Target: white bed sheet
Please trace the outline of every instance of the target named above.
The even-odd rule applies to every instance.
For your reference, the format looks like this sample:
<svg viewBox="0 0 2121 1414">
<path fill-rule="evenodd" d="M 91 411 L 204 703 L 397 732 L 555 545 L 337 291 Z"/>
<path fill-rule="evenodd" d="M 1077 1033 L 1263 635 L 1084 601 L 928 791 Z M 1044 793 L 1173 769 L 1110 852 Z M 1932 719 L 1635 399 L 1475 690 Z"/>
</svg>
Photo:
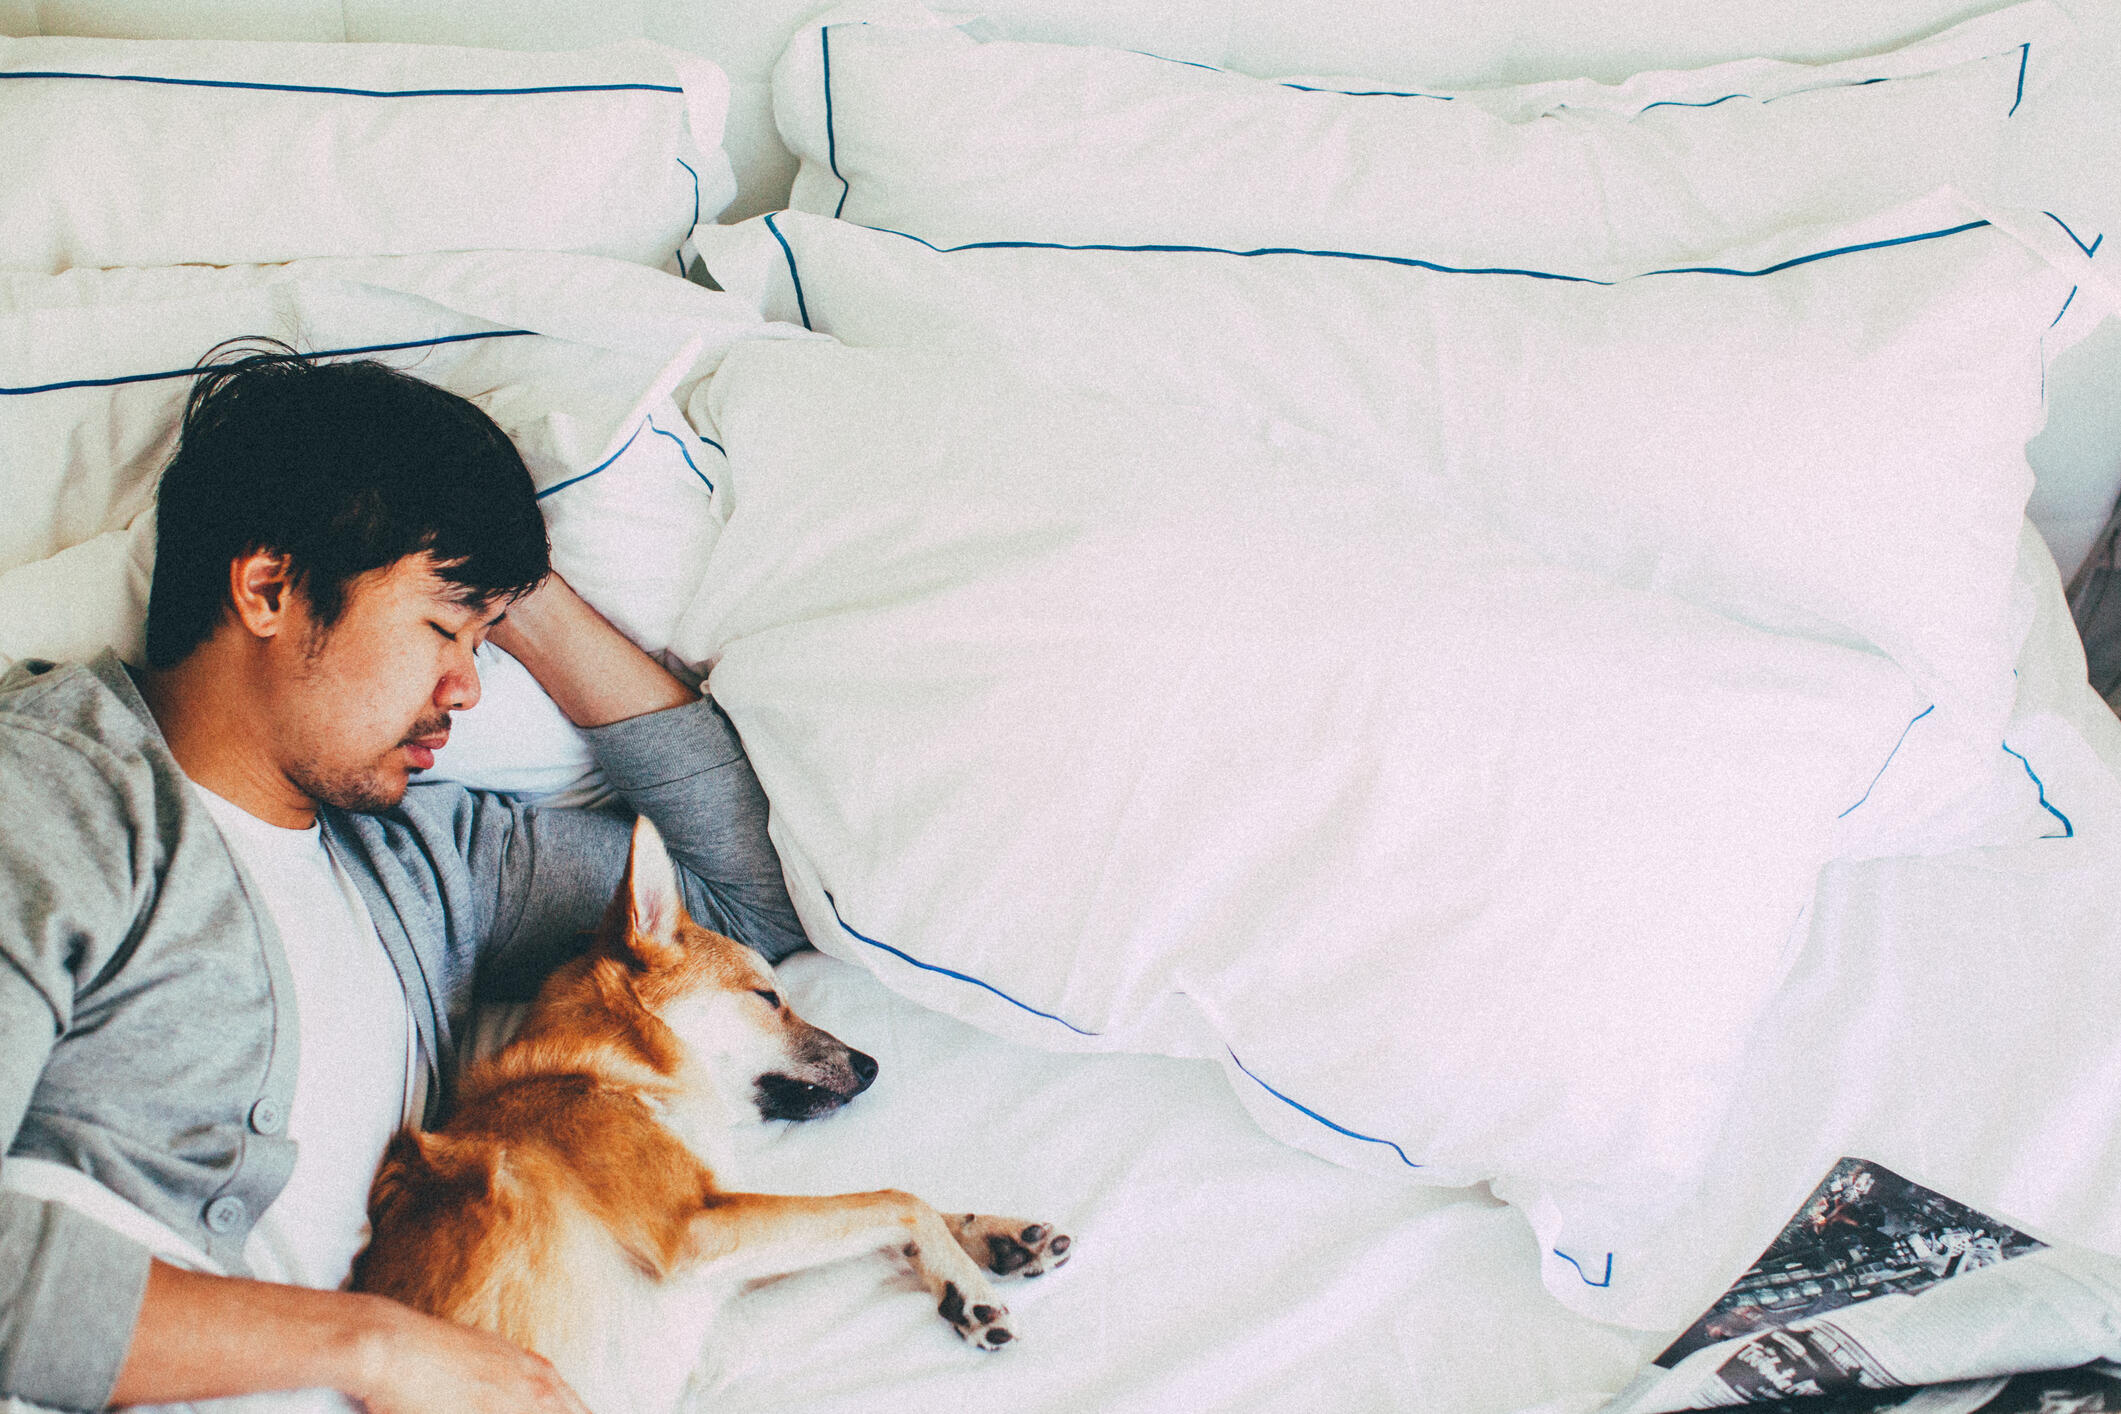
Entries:
<svg viewBox="0 0 2121 1414">
<path fill-rule="evenodd" d="M 1472 1189 L 1431 1189 L 1342 1168 L 1273 1141 L 1250 1120 L 1213 1063 L 1145 1056 L 1048 1054 L 1000 1040 L 895 996 L 857 966 L 808 952 L 781 966 L 782 990 L 797 1011 L 880 1059 L 880 1080 L 862 1099 L 830 1119 L 788 1127 L 754 1156 L 746 1180 L 771 1191 L 828 1192 L 899 1186 L 942 1206 L 1055 1220 L 1076 1237 L 1073 1260 L 1052 1275 L 1003 1286 L 1022 1338 L 992 1357 L 969 1350 L 938 1318 L 921 1289 L 876 1257 L 782 1279 L 739 1298 L 722 1328 L 689 1407 L 718 1414 L 840 1414 L 1006 1408 L 1018 1414 L 1220 1411 L 1425 1411 L 1500 1414 L 1584 1383 L 1617 1388 L 1636 1367 L 1638 1338 L 1573 1317 L 1541 1291 L 1533 1233 L 1521 1214 Z"/>
</svg>

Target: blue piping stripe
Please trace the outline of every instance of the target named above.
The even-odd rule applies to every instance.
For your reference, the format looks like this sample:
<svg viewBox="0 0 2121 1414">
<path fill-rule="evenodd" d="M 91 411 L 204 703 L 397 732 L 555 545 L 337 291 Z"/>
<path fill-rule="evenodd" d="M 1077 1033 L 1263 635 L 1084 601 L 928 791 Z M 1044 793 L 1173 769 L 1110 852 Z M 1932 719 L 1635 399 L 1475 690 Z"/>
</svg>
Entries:
<svg viewBox="0 0 2121 1414">
<path fill-rule="evenodd" d="M 763 219 L 768 230 L 772 233 L 783 249 L 798 305 L 800 317 L 806 329 L 814 328 L 807 310 L 807 305 L 794 254 L 789 242 L 775 223 L 773 215 L 769 213 Z"/>
<path fill-rule="evenodd" d="M 696 227 L 700 220 L 700 181 L 697 171 L 688 163 L 681 158 L 674 158 L 680 166 L 685 168 L 692 180 L 694 204 L 692 223 Z"/>
<path fill-rule="evenodd" d="M 1887 78 L 1879 77 L 1813 89 L 1800 89 L 1758 100 L 1762 106 L 1815 93 L 1833 91 L 1840 88 L 1852 88 L 1870 86 L 1891 81 Z M 1753 98 L 1749 93 L 1737 92 L 1709 101 L 1663 100 L 1646 105 L 1632 116 L 1638 116 L 1658 107 L 1673 106 L 1696 108 L 1711 108 L 1729 101 Z"/>
<path fill-rule="evenodd" d="M 1277 82 L 1277 86 L 1297 91 L 1352 97 L 1387 97 L 1428 99 L 1436 101 L 1455 101 L 1455 96 L 1414 91 L 1392 90 L 1344 90 L 1317 85 L 1308 85 L 1291 82 Z M 1133 50 L 1128 52 L 1160 61 L 1219 74 L 1228 74 L 1232 71 L 1204 63 L 1173 58 L 1148 51 Z"/>
<path fill-rule="evenodd" d="M 668 439 L 677 445 L 681 455 L 692 472 L 707 488 L 711 494 L 714 490 L 714 484 L 699 468 L 679 435 L 668 431 L 655 424 L 651 417 L 645 421 L 645 426 L 652 432 Z"/>
<path fill-rule="evenodd" d="M 99 379 L 80 379 L 23 387 L 0 387 L 0 396 L 21 396 L 69 389 L 118 386 L 135 383 L 196 376 L 203 371 L 199 366 L 180 369 Z M 314 358 L 348 357 L 415 348 L 422 348 L 475 340 L 533 335 L 537 331 L 514 329 L 464 334 L 427 339 L 349 348 L 314 351 L 308 356 Z"/>
<path fill-rule="evenodd" d="M 2043 783 L 2025 756 L 2012 749 L 2006 742 L 2001 744 L 2004 751 L 2020 761 L 2028 776 L 2036 786 L 2040 806 L 2062 823 L 2063 830 L 2060 834 L 2052 833 L 2040 837 L 2046 839 L 2063 839 L 2074 838 L 2074 828 L 2072 822 L 2047 799 Z"/>
<path fill-rule="evenodd" d="M 1548 272 L 1504 267 L 1455 267 L 1421 259 L 1356 252 L 1294 248 L 1263 248 L 1244 250 L 1180 244 L 1129 245 L 1096 243 L 1078 245 L 1029 241 L 986 241 L 945 247 L 903 231 L 869 226 L 873 230 L 913 241 L 939 253 L 1011 249 L 1047 249 L 1068 251 L 1142 253 L 1214 253 L 1246 258 L 1287 255 L 1375 262 L 1453 274 L 1502 275 L 1609 286 L 1622 282 Z M 1650 271 L 1631 279 L 1659 275 L 1706 274 L 1740 277 L 1758 277 L 1837 256 L 1940 239 L 1991 225 L 1983 219 L 1944 229 L 1836 248 L 1797 257 L 1755 271 L 1720 267 L 1680 267 Z M 787 251 L 788 245 L 769 215 L 764 219 Z M 792 274 L 795 260 L 791 250 L 788 254 Z"/>
<path fill-rule="evenodd" d="M 164 76 L 53 71 L 0 71 L 0 79 L 69 79 L 140 83 L 161 85 L 386 98 L 429 97 L 507 96 L 564 93 L 639 91 L 680 94 L 684 91 L 680 86 L 640 83 L 540 86 L 486 89 L 462 88 L 388 90 L 241 81 L 179 78 Z"/>
<path fill-rule="evenodd" d="M 1726 102 L 1751 97 L 1747 94 L 1733 93 L 1714 100 L 1702 101 L 1663 100 L 1646 105 L 1638 114 L 1662 107 L 1672 106 L 1701 109 L 1712 108 Z"/>
<path fill-rule="evenodd" d="M 1213 73 L 1222 73 L 1226 71 L 1215 66 L 1193 61 L 1172 58 L 1147 51 L 1134 50 L 1128 51 L 1143 57 L 1147 57 L 1163 62 L 1194 68 Z"/>
<path fill-rule="evenodd" d="M 692 225 L 695 229 L 700 221 L 700 184 L 697 171 L 680 157 L 674 159 L 691 176 L 694 205 Z M 674 259 L 678 273 L 682 276 L 687 274 L 682 246 L 674 252 Z"/>
<path fill-rule="evenodd" d="M 1456 101 L 1456 95 L 1396 90 L 1345 90 L 1280 81 L 1278 86 L 1295 91 L 1353 97 L 1384 97 L 1424 99 L 1447 102 Z M 840 217 L 846 201 L 846 179 L 838 172 L 833 137 L 829 44 L 824 49 L 824 94 L 826 110 L 828 149 L 828 165 L 843 184 L 843 196 L 833 216 Z M 1636 117 L 1656 108 L 1670 106 L 1706 109 L 1737 99 L 1750 98 L 1748 94 L 1734 93 L 1709 101 L 1663 100 L 1651 103 L 1636 112 Z M 1148 51 L 1133 50 L 1128 52 L 1160 61 L 1220 74 L 1232 72 L 1212 65 L 1155 54 Z M 2030 41 L 2021 45 L 2021 61 L 2014 101 L 2006 116 L 2013 116 L 2022 102 L 2029 59 Z M 1838 86 L 1864 87 L 1893 81 L 1890 77 L 1882 76 Z M 1793 92 L 1762 101 L 1771 102 L 1799 95 Z M 829 26 L 821 28 L 821 36 Z"/>
<path fill-rule="evenodd" d="M 638 425 L 623 445 L 606 460 L 587 471 L 536 493 L 535 499 L 542 500 L 568 487 L 593 477 L 613 464 L 628 450 L 643 428 Z M 642 427 L 647 425 L 645 419 Z"/>
<path fill-rule="evenodd" d="M 1281 87 L 1298 91 L 1353 97 L 1387 97 L 1431 99 L 1437 101 L 1455 101 L 1456 95 L 1397 90 L 1347 90 L 1289 82 L 1275 81 Z M 1732 100 L 1750 98 L 1749 94 L 1735 93 L 1709 101 L 1665 100 L 1651 103 L 1635 112 L 1634 117 L 1659 107 L 1710 108 Z M 1160 61 L 1220 74 L 1234 72 L 1204 63 L 1173 58 L 1148 51 L 1133 50 L 1128 52 Z M 2030 42 L 2020 45 L 2021 59 L 2016 96 L 2009 114 L 2014 114 L 2023 98 Z M 1894 81 L 1892 76 L 1880 76 L 1831 86 L 1836 87 L 1865 87 Z M 1803 89 L 1793 93 L 1779 95 L 1760 101 L 1773 102 L 1822 89 Z"/>
<path fill-rule="evenodd" d="M 923 962 L 907 953 L 852 929 L 840 914 L 833 896 L 828 889 L 825 894 L 839 927 L 850 936 L 868 945 L 890 954 L 920 969 L 974 985 L 1029 1013 L 1057 1023 L 1080 1035 L 1093 1038 L 1101 1033 L 1085 1030 L 1056 1015 L 1042 1011 L 1012 997 L 980 979 L 954 970 Z"/>
<path fill-rule="evenodd" d="M 1606 1258 L 1603 1279 L 1596 1281 L 1591 1280 L 1578 1260 L 1557 1248 L 1552 1250 L 1554 1255 L 1569 1263 L 1578 1270 L 1579 1275 L 1586 1285 L 1599 1288 L 1610 1287 L 1612 1278 L 1613 1254 L 1609 1252 L 1605 1254 Z"/>
<path fill-rule="evenodd" d="M 824 94 L 826 131 L 828 150 L 828 165 L 834 176 L 842 182 L 843 192 L 833 214 L 836 219 L 840 218 L 851 192 L 851 187 L 837 166 L 836 147 L 836 136 L 831 78 L 831 64 L 829 44 L 829 26 L 821 26 L 820 31 L 823 88 Z"/>
<path fill-rule="evenodd" d="M 1399 1145 L 1392 1141 L 1363 1134 L 1336 1123 L 1271 1086 L 1246 1066 L 1234 1051 L 1226 1047 L 1226 1052 L 1241 1071 L 1272 1096 L 1326 1127 L 1346 1136 L 1369 1143 L 1390 1147 L 1408 1167 L 1423 1168 L 1422 1164 L 1410 1159 Z"/>
<path fill-rule="evenodd" d="M 1683 274 L 1709 274 L 1746 277 L 1763 276 L 1833 257 L 1870 250 L 1888 248 L 1943 238 L 1989 226 L 1987 220 L 1977 220 L 1957 226 L 1929 232 L 1835 248 L 1788 260 L 1757 270 L 1743 270 L 1721 267 L 1684 267 L 1645 272 L 1654 275 Z"/>
<path fill-rule="evenodd" d="M 1915 725 L 1936 710 L 1934 703 L 1911 719 L 1860 799 L 1838 815 L 1836 819 L 1845 818 L 1865 803 Z"/>
<path fill-rule="evenodd" d="M 1427 269 L 1443 273 L 1516 275 L 1532 278 L 1601 285 L 1614 283 L 1585 277 L 1510 268 L 1471 268 L 1447 266 L 1410 257 L 1397 257 L 1365 253 L 1295 248 L 1264 248 L 1245 250 L 1178 244 L 1125 245 L 1097 243 L 1076 245 L 1028 241 L 991 241 L 944 247 L 909 233 L 885 228 L 867 228 L 913 241 L 942 254 L 991 249 L 1045 249 L 1088 252 L 1221 254 L 1247 258 L 1286 255 L 1355 260 Z"/>
<path fill-rule="evenodd" d="M 2069 235 L 2088 258 L 2093 258 L 2103 242 L 2104 237 L 2103 233 L 2093 239 L 2092 243 L 2087 246 L 2068 225 L 2052 212 L 2043 212 Z"/>
<path fill-rule="evenodd" d="M 2071 306 L 2080 287 L 2073 286 L 2057 315 L 2050 325 L 2050 329 L 2058 325 Z"/>
<path fill-rule="evenodd" d="M 1456 100 L 1454 95 L 1433 94 L 1415 91 L 1375 90 L 1356 91 L 1335 89 L 1285 82 L 1278 86 L 1297 91 L 1322 93 L 1353 97 L 1391 97 L 1424 99 L 1449 102 Z"/>
</svg>

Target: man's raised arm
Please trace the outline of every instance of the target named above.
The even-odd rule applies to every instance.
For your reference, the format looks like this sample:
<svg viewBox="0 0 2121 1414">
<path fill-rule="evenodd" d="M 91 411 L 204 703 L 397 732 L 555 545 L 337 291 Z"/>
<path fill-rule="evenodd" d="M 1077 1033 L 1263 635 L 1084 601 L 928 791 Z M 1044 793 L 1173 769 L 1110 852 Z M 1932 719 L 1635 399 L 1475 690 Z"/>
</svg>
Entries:
<svg viewBox="0 0 2121 1414">
<path fill-rule="evenodd" d="M 585 730 L 610 783 L 634 809 L 654 820 L 688 882 L 686 902 L 700 922 L 746 942 L 774 961 L 808 944 L 787 894 L 779 857 L 767 836 L 767 802 L 734 729 L 717 707 L 636 646 L 556 575 L 509 608 L 488 639 L 523 663 L 572 722 Z M 610 861 L 572 860 L 572 864 L 598 866 L 592 920 L 620 878 L 627 835 L 614 834 Z"/>
</svg>

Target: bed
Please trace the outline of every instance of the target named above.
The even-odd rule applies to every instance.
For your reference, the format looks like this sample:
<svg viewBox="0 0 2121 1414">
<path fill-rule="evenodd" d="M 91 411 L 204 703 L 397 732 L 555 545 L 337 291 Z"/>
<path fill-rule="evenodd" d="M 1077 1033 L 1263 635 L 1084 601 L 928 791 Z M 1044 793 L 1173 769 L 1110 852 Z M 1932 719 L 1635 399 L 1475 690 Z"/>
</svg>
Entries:
<svg viewBox="0 0 2121 1414">
<path fill-rule="evenodd" d="M 1543 8 L 1016 5 L 974 21 L 913 6 L 287 4 L 247 9 L 1 4 L 0 283 L 0 659 L 139 651 L 156 472 L 188 367 L 222 339 L 255 333 L 398 362 L 480 401 L 525 450 L 563 573 L 637 642 L 711 685 L 755 760 L 810 952 L 781 968 L 795 1007 L 883 1063 L 859 1105 L 761 1144 L 761 1186 L 802 1193 L 898 1185 L 949 1207 L 1048 1215 L 1078 1235 L 1068 1270 L 1014 1293 L 1022 1344 L 978 1361 L 880 1264 L 839 1265 L 749 1292 L 692 1393 L 697 1409 L 1593 1411 L 1750 1262 L 1839 1156 L 1860 1154 L 2045 1239 L 2121 1258 L 2121 1059 L 2104 1002 L 2121 984 L 2121 720 L 2092 692 L 2064 593 L 2120 492 L 2121 16 L 2104 4 L 1641 7 L 1624 15 Z M 587 750 L 522 669 L 496 652 L 438 772 L 562 805 L 603 799 Z"/>
</svg>

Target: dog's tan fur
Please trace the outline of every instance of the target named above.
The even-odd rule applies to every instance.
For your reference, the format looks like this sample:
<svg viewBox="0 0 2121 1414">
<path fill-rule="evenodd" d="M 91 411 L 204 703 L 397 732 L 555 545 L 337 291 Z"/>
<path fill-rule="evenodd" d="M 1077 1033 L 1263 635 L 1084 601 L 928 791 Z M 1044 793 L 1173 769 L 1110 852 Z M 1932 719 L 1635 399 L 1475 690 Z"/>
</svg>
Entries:
<svg viewBox="0 0 2121 1414">
<path fill-rule="evenodd" d="M 910 1263 L 952 1326 L 979 1349 L 998 1349 L 1014 1335 L 983 1270 L 1032 1276 L 1065 1262 L 1070 1240 L 1046 1224 L 969 1214 L 946 1219 L 916 1197 L 892 1190 L 819 1198 L 727 1192 L 714 1173 L 729 1125 L 771 1117 L 807 1117 L 836 1107 L 868 1084 L 875 1065 L 780 1004 L 768 965 L 749 949 L 698 925 L 684 913 L 661 839 L 644 819 L 637 827 L 630 866 L 591 950 L 553 974 L 514 1041 L 464 1074 L 450 1119 L 437 1133 L 402 1132 L 389 1147 L 370 1196 L 373 1238 L 355 1265 L 354 1284 L 435 1314 L 492 1330 L 552 1360 L 598 1414 L 673 1409 L 720 1305 L 747 1281 L 887 1248 Z"/>
</svg>

